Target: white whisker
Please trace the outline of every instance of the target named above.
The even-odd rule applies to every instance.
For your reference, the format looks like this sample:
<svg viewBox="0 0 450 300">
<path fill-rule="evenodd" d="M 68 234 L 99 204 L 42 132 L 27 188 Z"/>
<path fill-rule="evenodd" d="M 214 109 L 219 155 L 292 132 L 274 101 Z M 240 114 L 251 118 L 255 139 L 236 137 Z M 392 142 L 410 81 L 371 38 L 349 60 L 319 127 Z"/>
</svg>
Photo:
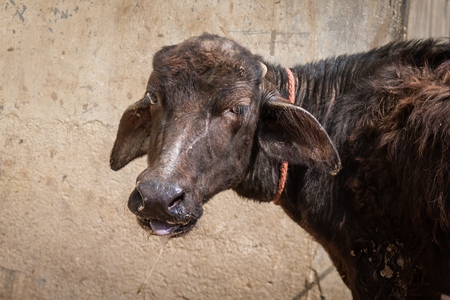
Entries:
<svg viewBox="0 0 450 300">
<path fill-rule="evenodd" d="M 149 273 L 140 287 L 137 292 L 137 294 L 141 294 L 149 278 L 152 274 L 161 256 L 165 246 L 168 242 L 170 239 L 170 235 L 166 235 L 168 236 L 160 236 L 160 250 L 158 256 L 151 269 Z"/>
</svg>

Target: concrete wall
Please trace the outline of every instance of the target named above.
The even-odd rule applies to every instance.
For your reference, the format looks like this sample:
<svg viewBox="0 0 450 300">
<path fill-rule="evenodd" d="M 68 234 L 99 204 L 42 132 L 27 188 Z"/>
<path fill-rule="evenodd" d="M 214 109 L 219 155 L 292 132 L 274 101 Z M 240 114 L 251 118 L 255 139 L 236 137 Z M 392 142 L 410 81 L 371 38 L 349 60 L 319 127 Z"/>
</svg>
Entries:
<svg viewBox="0 0 450 300">
<path fill-rule="evenodd" d="M 407 39 L 433 37 L 439 37 L 450 38 L 450 0 L 409 0 L 406 4 L 408 13 L 407 22 Z"/>
<path fill-rule="evenodd" d="M 141 294 L 137 293 L 156 261 L 159 251 L 159 239 L 148 236 L 138 227 L 125 205 L 136 177 L 146 164 L 142 158 L 116 173 L 109 170 L 108 160 L 120 116 L 124 109 L 142 95 L 150 72 L 152 55 L 163 45 L 172 44 L 206 31 L 231 37 L 267 59 L 289 66 L 331 55 L 364 50 L 403 36 L 406 24 L 401 16 L 405 8 L 400 0 L 338 0 L 182 1 L 172 0 L 38 1 L 4 0 L 0 6 L 0 223 L 0 299 L 321 299 L 346 299 L 350 297 L 322 249 L 273 204 L 256 204 L 239 199 L 231 192 L 223 192 L 206 205 L 205 214 L 197 229 L 186 238 L 169 241 Z"/>
</svg>

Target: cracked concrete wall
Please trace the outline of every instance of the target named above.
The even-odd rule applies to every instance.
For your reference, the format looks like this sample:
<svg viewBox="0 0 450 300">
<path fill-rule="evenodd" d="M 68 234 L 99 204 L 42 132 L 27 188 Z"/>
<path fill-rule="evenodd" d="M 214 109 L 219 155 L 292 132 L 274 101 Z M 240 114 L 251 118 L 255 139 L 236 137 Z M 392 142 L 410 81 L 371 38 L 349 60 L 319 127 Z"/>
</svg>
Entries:
<svg viewBox="0 0 450 300">
<path fill-rule="evenodd" d="M 348 299 L 350 295 L 332 266 L 326 254 L 306 233 L 283 214 L 280 208 L 271 204 L 257 204 L 239 199 L 231 192 L 221 193 L 206 205 L 205 214 L 196 230 L 187 237 L 170 241 L 155 266 L 141 294 L 137 293 L 156 261 L 159 251 L 159 241 L 142 232 L 125 206 L 136 177 L 146 164 L 144 159 L 137 160 L 120 172 L 112 172 L 108 166 L 109 155 L 122 111 L 141 96 L 151 69 L 152 55 L 162 46 L 179 42 L 190 36 L 206 31 L 231 37 L 269 60 L 290 66 L 332 55 L 366 50 L 402 36 L 404 25 L 402 17 L 403 0 L 334 1 L 330 0 L 190 1 L 160 0 L 52 1 L 4 0 L 0 7 L 0 77 L 0 299 L 321 299 Z"/>
</svg>

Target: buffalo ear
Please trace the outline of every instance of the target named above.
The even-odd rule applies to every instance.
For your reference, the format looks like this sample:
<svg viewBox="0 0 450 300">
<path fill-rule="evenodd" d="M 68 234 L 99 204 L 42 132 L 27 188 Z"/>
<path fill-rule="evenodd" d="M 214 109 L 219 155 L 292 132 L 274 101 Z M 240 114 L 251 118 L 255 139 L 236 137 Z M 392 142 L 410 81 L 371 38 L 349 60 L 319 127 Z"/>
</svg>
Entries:
<svg viewBox="0 0 450 300">
<path fill-rule="evenodd" d="M 268 155 L 275 158 L 292 164 L 303 165 L 311 168 L 329 172 L 334 175 L 338 173 L 341 167 L 340 158 L 333 144 L 325 130 L 317 120 L 308 112 L 301 107 L 290 104 L 279 99 L 275 100 L 271 99 L 264 104 L 261 110 L 260 123 L 258 130 L 258 140 L 260 145 Z"/>
<path fill-rule="evenodd" d="M 116 139 L 110 157 L 110 168 L 116 171 L 122 168 L 131 161 L 146 154 L 149 147 L 149 139 L 151 124 L 150 103 L 149 98 L 145 97 L 127 108 L 120 121 Z"/>
</svg>

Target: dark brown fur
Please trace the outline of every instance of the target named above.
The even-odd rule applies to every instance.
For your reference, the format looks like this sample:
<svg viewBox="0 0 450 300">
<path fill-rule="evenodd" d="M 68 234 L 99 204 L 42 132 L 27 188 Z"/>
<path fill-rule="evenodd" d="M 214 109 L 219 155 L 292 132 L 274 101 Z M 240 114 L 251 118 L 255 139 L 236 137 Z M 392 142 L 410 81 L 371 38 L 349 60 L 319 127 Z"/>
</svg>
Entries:
<svg viewBox="0 0 450 300">
<path fill-rule="evenodd" d="M 288 161 L 290 165 L 281 205 L 288 215 L 324 246 L 355 299 L 438 299 L 441 293 L 450 294 L 450 46 L 447 41 L 428 40 L 393 43 L 365 53 L 341 56 L 293 68 L 296 79 L 296 106 L 288 104 L 282 97 L 287 97 L 287 74 L 283 67 L 265 63 L 269 72 L 264 76 L 260 58 L 230 40 L 205 34 L 178 45 L 164 48 L 155 55 L 154 68 L 144 98 L 127 110 L 122 118 L 111 158 L 112 169 L 119 169 L 136 157 L 148 153 L 149 166 L 138 178 L 137 186 L 130 197 L 129 207 L 136 214 L 141 225 L 156 234 L 180 235 L 189 231 L 203 212 L 202 205 L 221 190 L 234 189 L 239 195 L 262 202 L 269 202 L 277 191 L 280 161 Z M 331 175 L 342 167 L 337 176 Z"/>
</svg>

